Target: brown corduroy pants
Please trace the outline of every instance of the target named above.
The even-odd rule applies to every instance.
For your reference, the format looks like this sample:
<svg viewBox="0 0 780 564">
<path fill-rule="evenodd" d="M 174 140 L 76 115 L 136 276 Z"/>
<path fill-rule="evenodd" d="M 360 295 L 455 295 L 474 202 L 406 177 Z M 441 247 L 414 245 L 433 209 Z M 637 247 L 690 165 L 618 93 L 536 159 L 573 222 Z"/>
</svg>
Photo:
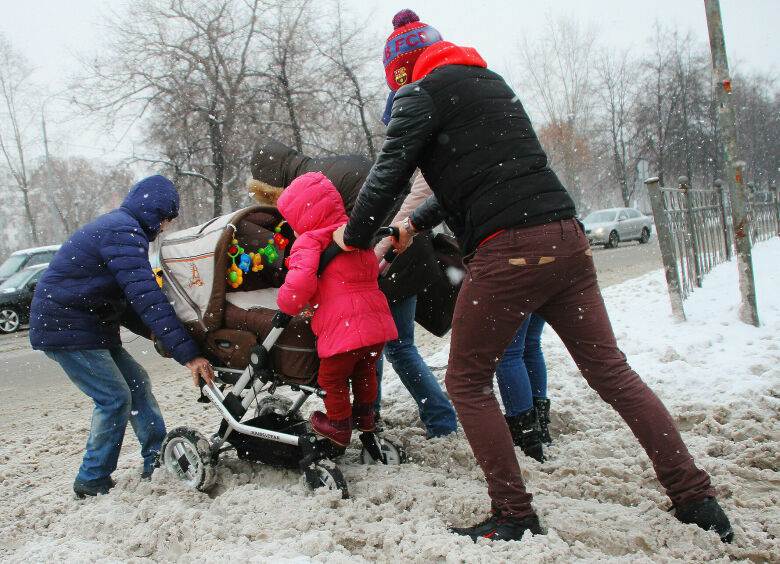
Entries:
<svg viewBox="0 0 780 564">
<path fill-rule="evenodd" d="M 683 503 L 714 494 L 708 474 L 697 468 L 665 406 L 632 369 L 617 345 L 598 285 L 588 241 L 579 222 L 569 219 L 536 226 L 507 230 L 488 240 L 473 254 L 465 259 L 467 274 L 458 297 L 454 315 L 446 386 L 473 451 L 486 479 L 493 504 L 507 516 L 519 518 L 535 514 L 531 504 L 532 496 L 526 491 L 509 431 L 493 390 L 493 373 L 504 352 L 529 312 L 536 312 L 556 331 L 590 386 L 622 416 L 649 457 L 659 480 L 674 503 Z"/>
</svg>

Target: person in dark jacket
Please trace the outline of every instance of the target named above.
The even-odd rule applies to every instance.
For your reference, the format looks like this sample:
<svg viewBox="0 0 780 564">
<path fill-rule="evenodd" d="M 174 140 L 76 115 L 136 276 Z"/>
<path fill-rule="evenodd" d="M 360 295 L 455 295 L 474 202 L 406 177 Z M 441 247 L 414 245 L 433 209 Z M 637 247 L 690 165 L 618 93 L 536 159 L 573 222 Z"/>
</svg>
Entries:
<svg viewBox="0 0 780 564">
<path fill-rule="evenodd" d="M 598 286 L 590 248 L 581 224 L 575 218 L 574 202 L 547 163 L 546 156 L 518 97 L 498 74 L 493 73 L 475 50 L 440 41 L 426 46 L 427 27 L 408 9 L 394 17 L 395 30 L 386 43 L 384 62 L 389 83 L 397 89 L 383 147 L 359 195 L 347 226 L 334 232 L 334 240 L 346 250 L 369 247 L 379 219 L 396 202 L 415 167 L 419 167 L 435 194 L 403 222 L 396 246 L 402 251 L 415 233 L 429 229 L 445 219 L 459 241 L 467 271 L 458 299 L 453 320 L 446 384 L 469 442 L 486 479 L 493 513 L 479 525 L 451 529 L 454 533 L 497 540 L 520 540 L 526 531 L 541 534 L 540 523 L 524 485 L 507 424 L 493 392 L 493 373 L 503 354 L 527 316 L 534 311 L 556 331 L 591 387 L 623 417 L 652 461 L 657 476 L 675 506 L 677 520 L 717 532 L 725 542 L 734 536 L 728 519 L 716 500 L 708 473 L 696 467 L 666 407 L 631 368 L 617 345 Z"/>
<path fill-rule="evenodd" d="M 350 213 L 367 174 L 371 167 L 371 161 L 360 155 L 351 154 L 326 157 L 309 157 L 286 145 L 270 138 L 254 150 L 250 164 L 252 179 L 248 184 L 250 192 L 262 194 L 262 199 L 275 205 L 275 201 L 281 193 L 295 178 L 309 172 L 321 172 L 336 186 L 342 198 L 347 214 Z"/>
<path fill-rule="evenodd" d="M 414 343 L 414 320 L 418 294 L 422 292 L 427 283 L 427 277 L 407 270 L 391 279 L 380 279 L 380 286 L 388 299 L 399 337 L 387 343 L 384 352 L 402 382 L 417 404 L 419 416 L 426 429 L 426 436 L 430 438 L 444 436 L 458 431 L 455 410 L 433 374 L 420 355 Z M 258 202 L 274 205 L 284 189 L 299 175 L 309 172 L 322 172 L 335 186 L 341 196 L 348 215 L 352 209 L 358 194 L 371 168 L 371 161 L 359 155 L 343 155 L 321 158 L 311 158 L 275 140 L 268 140 L 256 149 L 251 160 L 252 179 L 246 184 Z M 411 258 L 420 263 L 436 264 L 431 246 L 421 241 L 410 249 Z M 380 413 L 383 360 L 381 355 L 377 363 L 378 392 L 375 408 L 376 416 Z M 391 210 L 392 214 L 402 205 L 400 201 Z M 409 192 L 408 183 L 401 192 Z"/>
<path fill-rule="evenodd" d="M 209 383 L 213 381 L 213 370 L 176 316 L 172 307 L 158 285 L 148 259 L 149 244 L 178 213 L 179 197 L 172 182 L 161 176 L 153 176 L 136 183 L 119 208 L 101 216 L 78 230 L 62 245 L 36 287 L 31 307 L 29 336 L 32 346 L 59 363 L 74 384 L 94 401 L 91 428 L 84 458 L 73 486 L 76 496 L 105 494 L 114 484 L 110 474 L 115 470 L 128 420 L 140 442 L 143 461 L 142 479 L 147 479 L 151 476 L 166 429 L 158 404 L 152 393 L 148 374 L 121 345 L 120 324 L 145 338 L 157 337 L 177 361 L 189 368 L 197 385 L 199 377 Z"/>
</svg>

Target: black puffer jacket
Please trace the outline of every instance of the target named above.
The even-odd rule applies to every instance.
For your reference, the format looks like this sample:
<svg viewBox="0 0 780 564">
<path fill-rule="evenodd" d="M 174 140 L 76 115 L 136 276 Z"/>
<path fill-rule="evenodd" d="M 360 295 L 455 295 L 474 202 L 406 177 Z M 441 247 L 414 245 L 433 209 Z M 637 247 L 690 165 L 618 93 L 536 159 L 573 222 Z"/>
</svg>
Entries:
<svg viewBox="0 0 780 564">
<path fill-rule="evenodd" d="M 377 218 L 393 205 L 417 166 L 436 195 L 412 214 L 411 222 L 420 229 L 431 228 L 445 219 L 455 235 L 464 254 L 470 253 L 487 237 L 505 228 L 536 225 L 576 216 L 574 203 L 554 173 L 547 165 L 547 159 L 520 100 L 500 76 L 484 67 L 484 61 L 472 50 L 441 42 L 428 48 L 416 63 L 414 82 L 401 88 L 396 94 L 383 148 L 360 193 L 346 229 L 344 240 L 349 245 L 365 249 L 378 225 Z M 416 76 L 422 64 L 424 77 Z M 461 60 L 468 64 L 451 64 Z"/>
<path fill-rule="evenodd" d="M 357 196 L 372 166 L 372 162 L 363 156 L 352 154 L 318 158 L 309 157 L 273 139 L 264 143 L 254 151 L 251 162 L 251 172 L 254 179 L 264 182 L 272 186 L 286 188 L 296 177 L 309 172 L 321 172 L 334 184 L 342 198 L 347 214 L 353 209 Z M 408 193 L 410 187 L 407 179 L 400 191 Z M 394 209 L 398 209 L 400 202 Z M 381 217 L 386 218 L 388 213 Z"/>
</svg>

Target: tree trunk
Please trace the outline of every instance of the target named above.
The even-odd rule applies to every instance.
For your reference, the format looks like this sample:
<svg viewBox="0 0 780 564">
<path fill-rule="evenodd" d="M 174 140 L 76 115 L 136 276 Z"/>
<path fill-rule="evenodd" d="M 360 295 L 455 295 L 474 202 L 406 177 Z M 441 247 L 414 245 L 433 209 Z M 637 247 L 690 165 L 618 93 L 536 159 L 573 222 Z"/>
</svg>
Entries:
<svg viewBox="0 0 780 564">
<path fill-rule="evenodd" d="M 25 215 L 31 228 L 32 239 L 34 246 L 40 246 L 40 240 L 37 226 L 34 214 L 32 212 L 29 196 L 29 188 L 26 184 L 20 187 L 23 198 L 23 203 Z"/>
</svg>

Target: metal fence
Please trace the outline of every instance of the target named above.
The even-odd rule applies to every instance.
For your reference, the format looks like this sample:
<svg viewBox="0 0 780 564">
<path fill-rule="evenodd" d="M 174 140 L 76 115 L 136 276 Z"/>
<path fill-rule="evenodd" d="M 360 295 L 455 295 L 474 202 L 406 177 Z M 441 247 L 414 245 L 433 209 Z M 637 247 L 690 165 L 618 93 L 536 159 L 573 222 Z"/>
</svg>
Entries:
<svg viewBox="0 0 780 564">
<path fill-rule="evenodd" d="M 686 177 L 681 177 L 678 188 L 660 187 L 656 178 L 647 181 L 659 244 L 661 249 L 673 312 L 678 319 L 685 320 L 682 303 L 696 287 L 701 287 L 703 278 L 716 265 L 731 259 L 733 255 L 735 231 L 732 225 L 729 194 L 722 182 L 718 181 L 712 189 L 691 188 Z M 749 229 L 738 230 L 751 236 L 751 242 L 766 240 L 780 234 L 780 205 L 777 188 L 762 191 L 751 189 L 746 193 Z"/>
<path fill-rule="evenodd" d="M 752 227 L 750 231 L 751 238 L 751 242 L 761 241 L 766 240 L 776 235 L 780 234 L 780 198 L 776 189 L 764 191 L 752 190 L 747 194 L 748 202 L 748 219 Z"/>
</svg>

